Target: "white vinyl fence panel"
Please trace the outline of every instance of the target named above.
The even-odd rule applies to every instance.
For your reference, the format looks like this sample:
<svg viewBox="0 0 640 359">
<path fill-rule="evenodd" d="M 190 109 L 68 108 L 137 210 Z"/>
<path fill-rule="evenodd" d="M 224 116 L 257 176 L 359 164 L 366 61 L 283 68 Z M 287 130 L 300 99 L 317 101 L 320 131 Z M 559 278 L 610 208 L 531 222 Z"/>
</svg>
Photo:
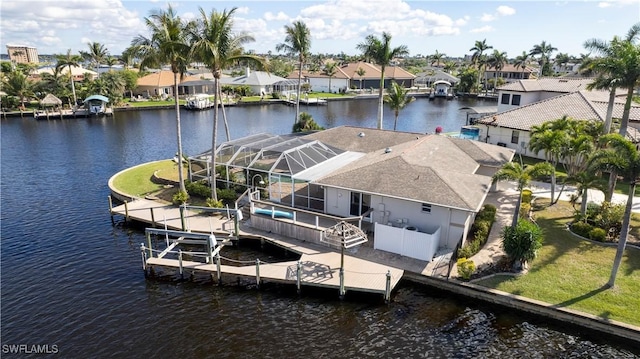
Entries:
<svg viewBox="0 0 640 359">
<path fill-rule="evenodd" d="M 440 237 L 440 227 L 432 234 L 414 231 L 409 230 L 405 228 L 398 228 L 377 223 L 375 223 L 375 230 L 374 249 L 403 255 L 408 257 L 426 261 L 431 261 L 437 251 Z"/>
</svg>

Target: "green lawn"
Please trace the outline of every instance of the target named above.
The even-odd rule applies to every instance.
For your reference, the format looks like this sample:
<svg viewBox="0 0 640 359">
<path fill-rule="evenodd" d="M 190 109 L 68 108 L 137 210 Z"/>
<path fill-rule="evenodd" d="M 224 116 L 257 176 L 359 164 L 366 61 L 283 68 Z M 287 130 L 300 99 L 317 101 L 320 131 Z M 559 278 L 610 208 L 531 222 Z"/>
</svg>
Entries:
<svg viewBox="0 0 640 359">
<path fill-rule="evenodd" d="M 171 160 L 156 162 L 146 164 L 132 168 L 123 172 L 115 178 L 113 183 L 116 189 L 130 195 L 141 197 L 160 190 L 164 186 L 154 183 L 150 180 L 155 170 L 159 171 L 158 176 L 163 178 L 174 179 L 177 181 L 178 176 L 177 165 Z"/>
<path fill-rule="evenodd" d="M 602 287 L 608 280 L 617 247 L 603 245 L 579 239 L 570 234 L 565 228 L 566 223 L 572 219 L 573 210 L 568 203 L 561 202 L 554 206 L 535 213 L 539 225 L 544 229 L 545 241 L 537 257 L 530 265 L 530 270 L 526 275 L 518 277 L 506 276 L 497 276 L 476 282 L 476 284 L 539 300 L 559 306 L 574 309 L 606 318 L 640 326 L 640 262 L 640 250 L 627 247 L 617 278 L 615 288 L 607 289 Z M 638 216 L 634 216 L 632 227 L 635 234 L 640 224 Z"/>
</svg>

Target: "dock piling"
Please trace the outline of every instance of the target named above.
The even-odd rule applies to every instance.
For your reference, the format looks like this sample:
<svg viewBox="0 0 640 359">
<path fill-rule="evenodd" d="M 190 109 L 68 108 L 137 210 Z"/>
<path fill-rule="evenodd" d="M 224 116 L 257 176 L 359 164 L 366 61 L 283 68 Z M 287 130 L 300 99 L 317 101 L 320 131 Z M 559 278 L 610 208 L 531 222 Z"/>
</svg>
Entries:
<svg viewBox="0 0 640 359">
<path fill-rule="evenodd" d="M 256 285 L 259 290 L 260 287 L 261 280 L 260 277 L 260 261 L 258 257 L 256 260 Z"/>
<path fill-rule="evenodd" d="M 388 303 L 390 302 L 391 284 L 391 273 L 389 269 L 386 274 L 386 279 L 385 298 L 385 302 Z"/>
<path fill-rule="evenodd" d="M 145 272 L 146 275 L 146 255 L 144 245 L 145 244 L 141 243 L 140 246 L 142 262 L 143 271 Z"/>
<path fill-rule="evenodd" d="M 297 293 L 300 294 L 301 292 L 301 282 L 302 264 L 300 260 L 297 263 L 297 274 L 296 279 Z"/>
<path fill-rule="evenodd" d="M 180 206 L 180 211 L 181 225 L 182 231 L 186 231 L 185 220 L 185 215 L 184 213 L 185 209 L 185 205 L 183 204 L 181 205 Z"/>
<path fill-rule="evenodd" d="M 220 285 L 222 284 L 221 279 L 221 260 L 219 252 L 218 252 L 216 256 L 216 263 L 217 281 L 218 285 Z"/>
<path fill-rule="evenodd" d="M 181 248 L 178 252 L 179 271 L 182 280 L 183 278 L 184 280 L 183 269 L 183 256 Z"/>
<path fill-rule="evenodd" d="M 152 207 L 150 208 L 151 220 L 151 224 L 152 228 L 155 228 L 156 226 L 154 212 L 154 208 Z"/>
<path fill-rule="evenodd" d="M 339 273 L 340 284 L 339 291 L 339 295 L 340 299 L 343 299 L 345 295 L 344 276 L 344 268 L 341 267 Z"/>
<path fill-rule="evenodd" d="M 108 195 L 109 211 L 111 219 L 112 225 L 115 225 L 114 217 L 113 212 L 113 204 L 111 195 Z"/>
<path fill-rule="evenodd" d="M 128 202 L 126 201 L 124 202 L 125 212 L 125 223 L 128 223 L 129 219 Z"/>
</svg>

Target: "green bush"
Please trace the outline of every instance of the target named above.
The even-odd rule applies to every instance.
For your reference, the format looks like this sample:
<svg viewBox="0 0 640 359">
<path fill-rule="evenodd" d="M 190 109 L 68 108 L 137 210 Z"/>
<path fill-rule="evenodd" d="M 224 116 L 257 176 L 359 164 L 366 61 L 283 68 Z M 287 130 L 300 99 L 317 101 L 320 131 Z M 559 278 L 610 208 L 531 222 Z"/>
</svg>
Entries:
<svg viewBox="0 0 640 359">
<path fill-rule="evenodd" d="M 237 195 L 235 190 L 231 188 L 229 189 L 222 188 L 217 188 L 216 190 L 218 199 L 221 201 L 225 204 L 230 204 L 234 203 L 237 198 Z"/>
<path fill-rule="evenodd" d="M 194 182 L 186 181 L 185 183 L 185 187 L 187 191 L 191 196 L 195 196 L 203 198 L 206 198 L 211 196 L 211 190 L 207 183 L 205 182 Z"/>
<path fill-rule="evenodd" d="M 181 205 L 187 202 L 189 198 L 189 196 L 187 192 L 183 191 L 178 191 L 177 193 L 173 195 L 172 200 L 173 204 L 176 205 Z"/>
<path fill-rule="evenodd" d="M 469 258 L 477 253 L 487 241 L 492 224 L 495 221 L 496 207 L 490 204 L 487 204 L 477 213 L 476 218 L 470 229 L 469 239 L 465 245 L 458 250 L 458 257 L 464 257 Z"/>
<path fill-rule="evenodd" d="M 488 221 L 492 223 L 495 219 L 495 215 L 497 210 L 495 206 L 491 204 L 486 204 L 478 213 L 476 216 L 476 221 Z"/>
<path fill-rule="evenodd" d="M 488 237 L 491 224 L 490 222 L 486 221 L 475 222 L 475 227 L 474 240 L 484 244 L 486 241 Z"/>
<path fill-rule="evenodd" d="M 532 200 L 532 191 L 528 189 L 524 189 L 523 191 L 522 189 L 522 200 L 521 200 L 523 204 L 530 204 Z"/>
<path fill-rule="evenodd" d="M 594 227 L 591 225 L 585 222 L 573 222 L 570 227 L 572 232 L 583 237 L 588 238 L 590 233 Z"/>
<path fill-rule="evenodd" d="M 543 236 L 542 231 L 536 224 L 526 220 L 520 220 L 515 228 L 510 226 L 504 228 L 502 234 L 502 246 L 506 254 L 514 261 L 524 262 L 529 261 L 535 258 L 538 250 L 542 245 Z"/>
<path fill-rule="evenodd" d="M 604 242 L 607 240 L 607 233 L 604 229 L 595 227 L 591 230 L 588 235 L 588 238 L 595 241 Z"/>
<path fill-rule="evenodd" d="M 519 218 L 528 219 L 531 209 L 531 204 L 529 203 L 522 202 L 520 208 L 519 214 Z"/>
<path fill-rule="evenodd" d="M 223 202 L 219 200 L 217 201 L 216 201 L 211 198 L 207 198 L 206 200 L 206 204 L 208 207 L 215 208 L 223 208 Z"/>
<path fill-rule="evenodd" d="M 468 259 L 464 257 L 457 259 L 457 267 L 459 276 L 464 280 L 469 280 L 474 272 L 475 272 L 475 264 L 472 260 L 468 260 Z"/>
</svg>

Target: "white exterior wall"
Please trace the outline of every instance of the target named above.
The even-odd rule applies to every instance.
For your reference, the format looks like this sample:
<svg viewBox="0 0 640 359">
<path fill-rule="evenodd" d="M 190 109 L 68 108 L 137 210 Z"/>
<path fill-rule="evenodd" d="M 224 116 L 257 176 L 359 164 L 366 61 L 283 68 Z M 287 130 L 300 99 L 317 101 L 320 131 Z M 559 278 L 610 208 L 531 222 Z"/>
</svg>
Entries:
<svg viewBox="0 0 640 359">
<path fill-rule="evenodd" d="M 316 92 L 329 92 L 329 78 L 309 78 L 309 83 L 311 87 L 311 91 Z M 340 89 L 347 90 L 349 85 L 349 80 L 347 79 L 331 78 L 331 93 L 337 93 Z"/>
<path fill-rule="evenodd" d="M 541 92 L 526 92 L 504 91 L 499 91 L 498 98 L 498 113 L 506 111 L 523 106 L 529 104 L 534 103 L 546 98 L 556 96 L 540 97 L 544 94 Z M 514 95 L 521 95 L 520 105 L 511 105 L 511 100 Z M 506 94 L 510 95 L 509 104 L 502 104 L 502 95 Z"/>
<path fill-rule="evenodd" d="M 482 124 L 475 124 L 480 129 L 479 136 L 479 141 L 496 145 L 499 143 L 505 144 L 507 148 L 514 149 L 518 153 L 527 156 L 541 159 L 545 159 L 543 150 L 537 155 L 529 150 L 530 132 L 526 131 L 518 130 L 518 144 L 511 143 L 512 139 L 513 129 L 507 128 L 490 126 Z M 489 139 L 487 141 L 487 134 L 489 135 Z"/>
<path fill-rule="evenodd" d="M 454 249 L 458 242 L 467 232 L 470 221 L 474 214 L 470 212 L 432 205 L 430 213 L 422 212 L 422 203 L 375 195 L 371 195 L 371 206 L 374 210 L 371 218 L 372 222 L 401 227 L 408 226 L 416 227 L 420 232 L 433 233 L 441 227 L 439 247 Z M 326 198 L 325 203 L 325 213 L 345 217 L 350 216 L 350 191 L 328 187 L 325 187 Z"/>
</svg>

